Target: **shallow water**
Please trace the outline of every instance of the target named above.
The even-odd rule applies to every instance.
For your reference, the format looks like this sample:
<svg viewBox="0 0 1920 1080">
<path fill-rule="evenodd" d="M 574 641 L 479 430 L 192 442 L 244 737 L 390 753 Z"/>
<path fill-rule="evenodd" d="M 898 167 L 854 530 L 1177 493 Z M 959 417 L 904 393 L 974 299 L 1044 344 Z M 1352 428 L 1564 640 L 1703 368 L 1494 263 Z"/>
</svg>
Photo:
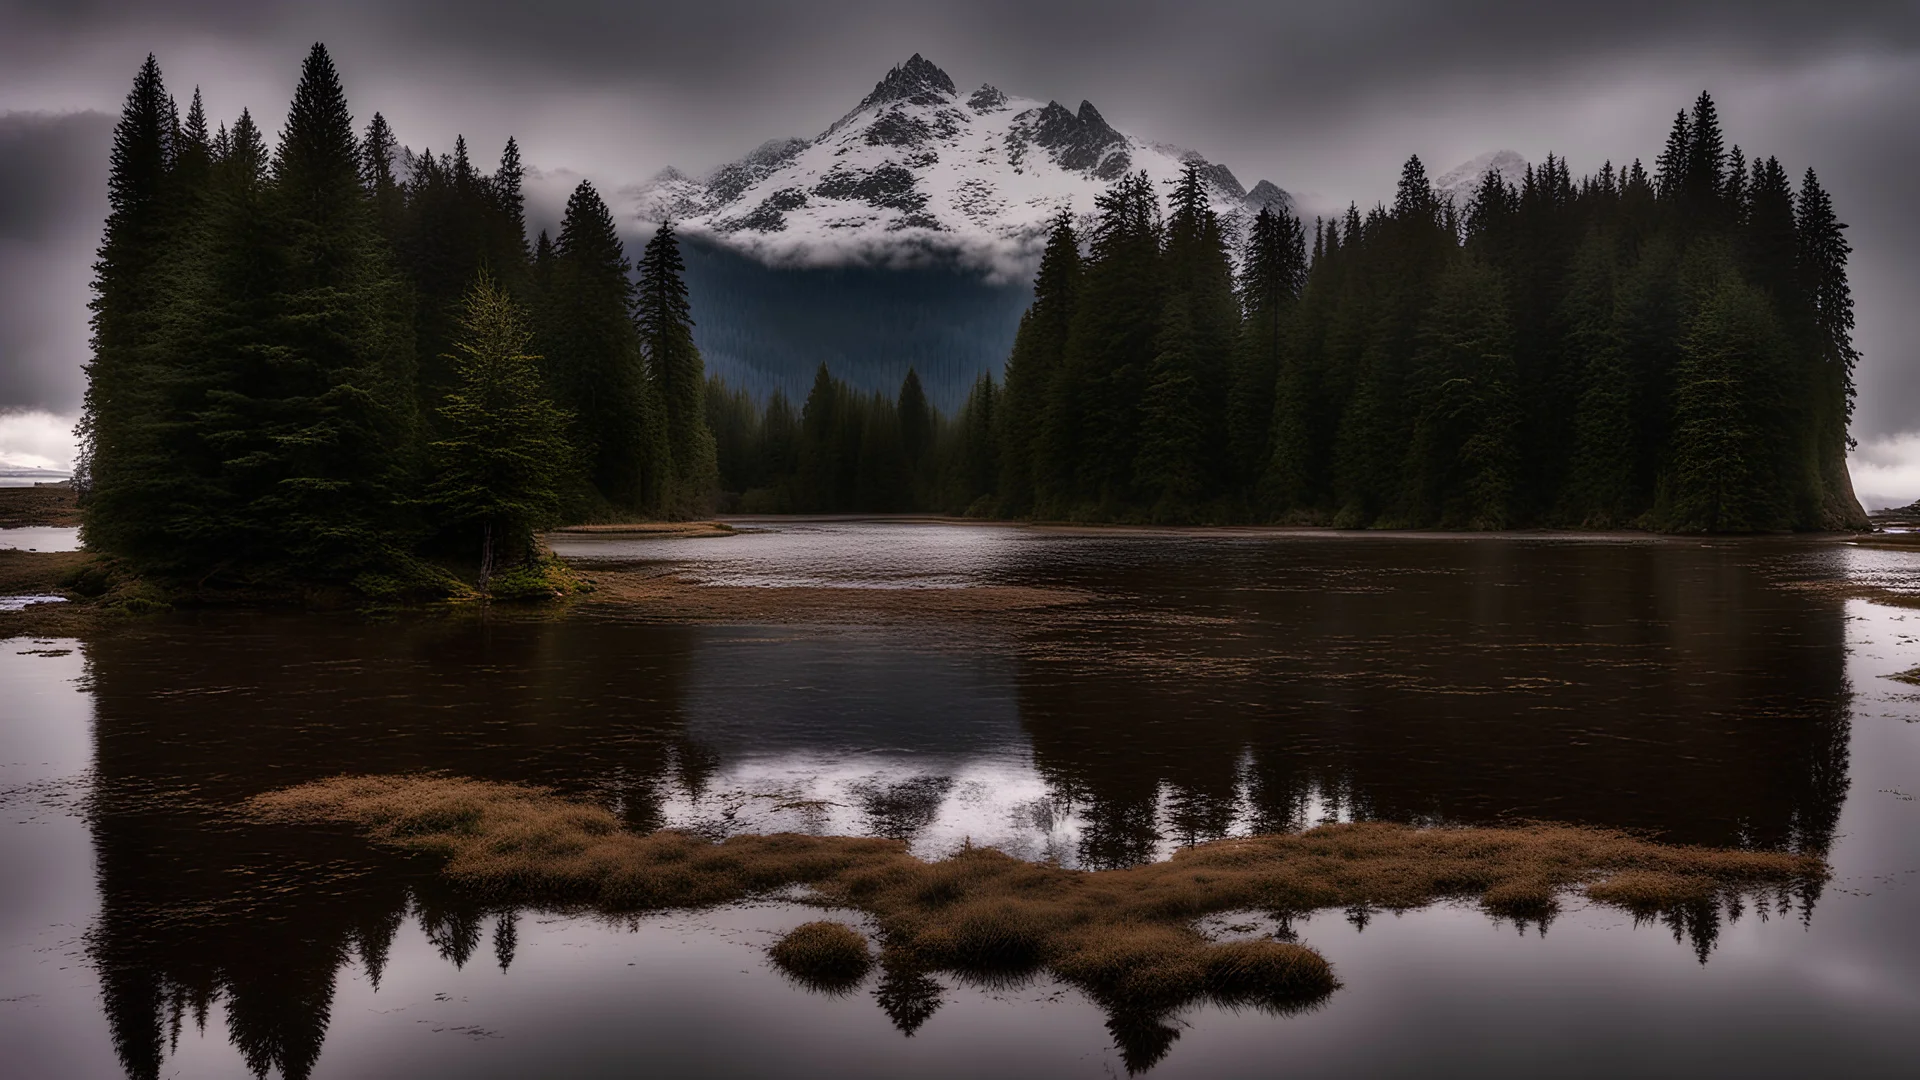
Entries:
<svg viewBox="0 0 1920 1080">
<path fill-rule="evenodd" d="M 64 552 L 80 550 L 79 529 L 74 527 L 28 526 L 13 528 L 0 528 L 0 549 L 11 549 L 47 552 Z"/>
<path fill-rule="evenodd" d="M 914 628 L 662 625 L 639 618 L 368 620 L 232 614 L 138 622 L 84 641 L 10 641 L 0 657 L 0 1045 L 19 1076 L 516 1076 L 528 1074 L 742 1076 L 1104 1076 L 1146 1066 L 1157 1076 L 1903 1074 L 1920 997 L 1920 690 L 1882 677 L 1920 664 L 1920 614 L 1801 586 L 1857 579 L 1900 593 L 1920 584 L 1920 556 L 1813 542 L 1124 534 L 824 521 L 750 524 L 747 536 L 692 540 L 566 539 L 564 552 L 733 584 L 916 587 L 1053 584 L 1087 591 L 1089 604 L 1027 619 Z M 1131 1028 L 1044 977 L 1013 986 L 866 987 L 841 998 L 805 992 L 768 969 L 761 951 L 781 931 L 819 912 L 788 902 L 620 921 L 480 907 L 442 887 L 428 866 L 373 851 L 346 831 L 249 825 L 228 811 L 243 796 L 329 774 L 430 769 L 551 785 L 614 807 L 634 828 L 687 827 L 712 835 L 775 829 L 896 836 L 931 856 L 968 841 L 1089 868 L 1163 857 L 1184 842 L 1354 818 L 1473 823 L 1539 817 L 1656 830 L 1671 840 L 1829 851 L 1837 876 L 1810 906 L 1663 925 L 1575 902 L 1546 928 L 1497 923 L 1472 907 L 1318 913 L 1291 929 L 1332 961 L 1344 986 L 1317 1010 L 1291 1018 L 1197 1006 L 1158 1030 Z"/>
</svg>

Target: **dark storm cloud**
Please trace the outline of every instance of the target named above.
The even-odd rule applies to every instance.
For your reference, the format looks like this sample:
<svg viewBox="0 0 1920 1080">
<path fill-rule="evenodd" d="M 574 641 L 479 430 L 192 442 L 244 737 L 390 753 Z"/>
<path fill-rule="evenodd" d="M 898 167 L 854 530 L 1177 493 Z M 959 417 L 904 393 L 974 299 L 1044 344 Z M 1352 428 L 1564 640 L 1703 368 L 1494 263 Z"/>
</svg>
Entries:
<svg viewBox="0 0 1920 1080">
<path fill-rule="evenodd" d="M 0 114 L 0 317 L 0 409 L 41 408 L 69 414 L 77 408 L 81 390 L 80 365 L 86 356 L 88 330 L 86 306 L 91 257 L 105 212 L 104 162 L 112 121 L 98 112 L 64 115 Z"/>
<path fill-rule="evenodd" d="M 409 144 L 442 147 L 463 131 L 484 159 L 512 132 L 538 167 L 576 170 L 610 189 L 671 164 L 700 170 L 774 136 L 815 134 L 854 103 L 890 65 L 921 51 L 967 86 L 988 80 L 1017 95 L 1094 101 L 1114 124 L 1142 136 L 1179 142 L 1231 165 L 1245 182 L 1266 176 L 1322 207 L 1388 197 L 1401 159 L 1417 150 L 1437 172 L 1484 150 L 1508 145 L 1536 161 L 1550 150 L 1570 156 L 1576 171 L 1656 153 L 1673 113 L 1704 87 L 1720 99 L 1731 137 L 1753 152 L 1778 154 L 1794 173 L 1814 163 L 1854 229 L 1864 368 L 1858 430 L 1863 437 L 1920 426 L 1920 306 L 1906 301 L 1920 286 L 1920 214 L 1901 184 L 1920 169 L 1920 137 L 1910 116 L 1920 93 L 1920 14 L 1913 0 L 1847 3 L 1621 0 L 1605 3 L 1397 0 L 1315 3 L 948 1 L 564 3 L 224 0 L 0 2 L 0 109 L 114 109 L 142 55 L 157 50 L 177 94 L 204 83 L 214 115 L 230 117 L 244 103 L 275 128 L 303 50 L 316 39 L 332 46 L 360 116 L 382 109 Z M 9 326 L 15 302 L 0 297 Z"/>
<path fill-rule="evenodd" d="M 1264 81 L 1325 102 L 1352 97 L 1355 80 L 1374 85 L 1417 82 L 1450 68 L 1563 66 L 1584 58 L 1649 51 L 1681 56 L 1702 48 L 1782 61 L 1841 45 L 1912 46 L 1916 39 L 1912 2 L 1817 3 L 1738 0 L 1688 3 L 1624 0 L 1601 4 L 1562 4 L 1501 0 L 1448 4 L 1417 0 L 1299 4 L 980 1 L 913 5 L 887 0 L 802 4 L 761 0 L 696 3 L 514 3 L 497 0 L 336 0 L 323 6 L 291 1 L 93 2 L 13 4 L 10 62 L 48 61 L 47 45 L 70 48 L 76 40 L 217 38 L 260 43 L 296 41 L 314 28 L 332 28 L 332 39 L 388 57 L 448 56 L 508 75 L 514 67 L 560 72 L 574 79 L 620 81 L 670 72 L 700 84 L 779 90 L 763 78 L 787 68 L 818 66 L 823 48 L 856 59 L 861 77 L 869 76 L 878 48 L 988 52 L 1023 66 L 1037 61 L 1073 75 L 1122 59 L 1149 65 L 1140 74 L 1151 84 L 1258 69 Z M 1208 57 L 1203 70 L 1169 70 L 1168 55 Z"/>
</svg>

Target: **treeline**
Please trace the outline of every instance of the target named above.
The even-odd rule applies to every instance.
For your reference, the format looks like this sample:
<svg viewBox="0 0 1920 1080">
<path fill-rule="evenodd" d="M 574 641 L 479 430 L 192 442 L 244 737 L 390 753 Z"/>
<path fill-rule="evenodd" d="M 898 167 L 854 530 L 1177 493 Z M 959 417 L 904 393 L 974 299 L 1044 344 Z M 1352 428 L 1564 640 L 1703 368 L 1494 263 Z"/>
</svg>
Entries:
<svg viewBox="0 0 1920 1080">
<path fill-rule="evenodd" d="M 87 544 L 161 577 L 238 584 L 307 580 L 388 584 L 423 569 L 422 554 L 480 558 L 482 571 L 531 559 L 536 530 L 559 521 L 706 513 L 717 487 L 713 440 L 704 422 L 704 371 L 693 341 L 678 241 L 670 227 L 656 233 L 633 272 L 605 203 L 587 182 L 571 195 L 559 236 L 527 245 L 518 150 L 510 139 L 494 172 L 476 170 L 463 139 L 447 154 L 405 152 L 380 114 L 357 136 L 337 72 L 319 44 L 307 56 L 283 132 L 271 148 L 247 111 L 211 132 L 197 90 L 183 119 L 150 56 L 136 78 L 113 138 L 109 216 L 96 270 L 93 343 L 79 467 Z"/>
<path fill-rule="evenodd" d="M 978 378 L 956 422 L 930 405 L 916 370 L 909 369 L 897 397 L 857 391 L 821 365 L 799 411 L 777 390 L 761 405 L 749 392 L 712 377 L 707 385 L 707 422 L 716 439 L 723 509 L 747 513 L 889 513 L 921 511 L 979 516 L 995 512 L 991 492 L 999 466 L 992 408 L 996 387 L 986 375 Z"/>
<path fill-rule="evenodd" d="M 1144 175 L 1123 179 L 1101 198 L 1087 237 L 1064 216 L 1055 222 L 1001 385 L 981 384 L 946 433 L 947 484 L 922 508 L 1053 519 L 1183 522 L 1293 522 L 1358 527 L 1635 527 L 1679 531 L 1830 529 L 1864 525 L 1845 467 L 1855 359 L 1844 230 L 1812 169 L 1795 189 L 1781 164 L 1727 148 L 1710 96 L 1680 114 L 1651 174 L 1638 162 L 1575 180 L 1564 161 L 1550 156 L 1516 187 L 1490 172 L 1464 207 L 1436 196 L 1417 157 L 1406 163 L 1394 203 L 1305 227 L 1282 211 L 1261 213 L 1234 260 L 1197 168 L 1189 168 L 1163 216 L 1160 197 Z M 750 450 L 730 485 L 807 473 Z M 827 509 L 826 487 L 801 479 L 797 508 Z M 862 508 L 858 484 L 833 488 L 837 508 Z M 761 426 L 781 432 L 792 423 L 769 412 Z M 890 469 L 851 464 L 849 476 Z"/>
</svg>

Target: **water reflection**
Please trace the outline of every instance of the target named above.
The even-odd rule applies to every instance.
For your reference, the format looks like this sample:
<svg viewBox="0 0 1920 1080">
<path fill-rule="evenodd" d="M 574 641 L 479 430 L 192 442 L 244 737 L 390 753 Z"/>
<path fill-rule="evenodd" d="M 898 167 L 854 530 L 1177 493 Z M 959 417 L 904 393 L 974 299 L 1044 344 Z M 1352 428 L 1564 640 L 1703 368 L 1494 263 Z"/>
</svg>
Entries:
<svg viewBox="0 0 1920 1080">
<path fill-rule="evenodd" d="M 245 796 L 329 775 L 430 770 L 546 785 L 611 806 L 635 830 L 682 826 L 713 835 L 774 829 L 897 836 L 929 856 L 969 841 L 1085 867 L 1127 866 L 1206 839 L 1353 818 L 1469 823 L 1535 817 L 1651 830 L 1684 842 L 1824 850 L 1848 789 L 1846 647 L 1840 601 L 1778 587 L 1778 555 L 1756 546 L 1387 543 L 1094 543 L 1079 537 L 1013 542 L 995 536 L 996 581 L 1062 580 L 1102 598 L 1049 624 L 939 632 L 698 627 L 591 621 L 333 620 L 225 616 L 142 624 L 85 643 L 97 762 L 90 813 L 102 909 L 90 940 L 116 1050 L 129 1077 L 159 1077 L 182 1030 L 221 1003 L 233 1044 L 256 1075 L 310 1076 L 329 1028 L 337 972 L 355 961 L 378 983 L 399 927 L 416 919 L 447 963 L 514 965 L 519 916 L 450 893 L 426 864 L 374 851 L 345 830 L 251 826 L 229 812 Z M 942 1007 L 942 986 L 920 972 L 883 971 L 872 995 L 900 1032 L 911 1035 Z M 1114 1015 L 1108 1027 L 1130 1068 L 1152 1065 L 1178 1036 L 1165 1017 Z M 1707 908 L 1671 917 L 1668 927 L 1707 958 L 1726 912 Z"/>
</svg>

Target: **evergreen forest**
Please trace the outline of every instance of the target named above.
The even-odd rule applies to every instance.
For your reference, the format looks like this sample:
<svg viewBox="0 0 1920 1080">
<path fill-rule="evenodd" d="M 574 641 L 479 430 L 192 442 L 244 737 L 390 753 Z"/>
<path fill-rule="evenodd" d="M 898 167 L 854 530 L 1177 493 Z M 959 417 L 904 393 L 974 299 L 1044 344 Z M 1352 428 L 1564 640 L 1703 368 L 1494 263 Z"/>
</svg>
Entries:
<svg viewBox="0 0 1920 1080">
<path fill-rule="evenodd" d="M 1855 357 L 1844 226 L 1811 168 L 1795 183 L 1781 164 L 1728 145 L 1707 94 L 1678 116 L 1654 167 L 1606 165 L 1579 180 L 1554 156 L 1512 185 L 1490 172 L 1464 206 L 1436 196 L 1417 157 L 1406 162 L 1393 203 L 1310 225 L 1268 209 L 1239 237 L 1213 213 L 1200 167 L 1163 193 L 1142 174 L 1117 180 L 1089 221 L 1055 220 L 1001 380 L 983 374 L 951 415 L 934 406 L 912 367 L 896 395 L 855 388 L 821 365 L 803 402 L 709 379 L 696 345 L 679 239 L 667 224 L 630 261 L 608 206 L 588 182 L 571 193 L 558 235 L 527 240 L 518 149 L 509 139 L 492 171 L 477 168 L 463 139 L 445 153 L 407 151 L 379 113 L 358 130 L 330 56 L 317 44 L 305 61 L 283 131 L 271 143 L 247 112 L 213 126 L 196 89 L 183 116 L 151 56 L 136 77 L 113 138 L 109 216 L 96 267 L 93 338 L 78 476 L 88 545 L 159 579 L 241 587 L 331 581 L 380 595 L 476 562 L 481 581 L 538 564 L 538 531 L 560 523 L 694 517 L 716 509 L 756 512 L 933 512 L 1057 520 L 1460 528 L 1621 527 L 1717 533 L 1862 526 L 1845 468 Z"/>
<path fill-rule="evenodd" d="M 1680 113 L 1651 173 L 1638 161 L 1578 179 L 1552 155 L 1515 186 L 1489 172 L 1463 207 L 1436 195 L 1417 157 L 1406 162 L 1393 203 L 1306 226 L 1283 211 L 1265 211 L 1237 238 L 1214 215 L 1197 165 L 1164 200 L 1144 174 L 1120 179 L 1101 199 L 1086 236 L 1064 215 L 1055 221 L 1001 383 L 983 377 L 952 420 L 929 415 L 912 374 L 896 401 L 853 393 L 822 369 L 799 413 L 779 394 L 760 409 L 722 385 L 708 389 L 723 485 L 752 510 L 927 510 L 1015 518 L 1091 521 L 1288 523 L 1380 528 L 1628 527 L 1688 533 L 1863 528 L 1845 465 L 1856 359 L 1844 228 L 1811 168 L 1795 184 L 1777 158 L 1749 158 L 1725 139 L 1710 95 Z"/>
<path fill-rule="evenodd" d="M 706 426 L 705 377 L 694 339 L 677 236 L 662 227 L 632 265 L 604 200 L 584 181 L 571 195 L 558 236 L 527 243 L 518 148 L 510 139 L 491 173 L 476 167 L 463 138 L 447 153 L 407 153 L 379 113 L 357 132 L 334 64 L 319 44 L 306 58 L 283 131 L 272 144 L 247 112 L 211 128 L 197 88 L 183 117 L 151 56 L 136 77 L 113 137 L 109 217 L 96 266 L 93 342 L 77 472 L 87 544 L 159 579 L 244 587 L 332 581 L 377 594 L 445 578 L 439 564 L 477 560 L 483 590 L 490 574 L 534 565 L 538 531 L 564 521 L 684 518 L 709 512 L 717 485 L 714 441 Z"/>
</svg>

